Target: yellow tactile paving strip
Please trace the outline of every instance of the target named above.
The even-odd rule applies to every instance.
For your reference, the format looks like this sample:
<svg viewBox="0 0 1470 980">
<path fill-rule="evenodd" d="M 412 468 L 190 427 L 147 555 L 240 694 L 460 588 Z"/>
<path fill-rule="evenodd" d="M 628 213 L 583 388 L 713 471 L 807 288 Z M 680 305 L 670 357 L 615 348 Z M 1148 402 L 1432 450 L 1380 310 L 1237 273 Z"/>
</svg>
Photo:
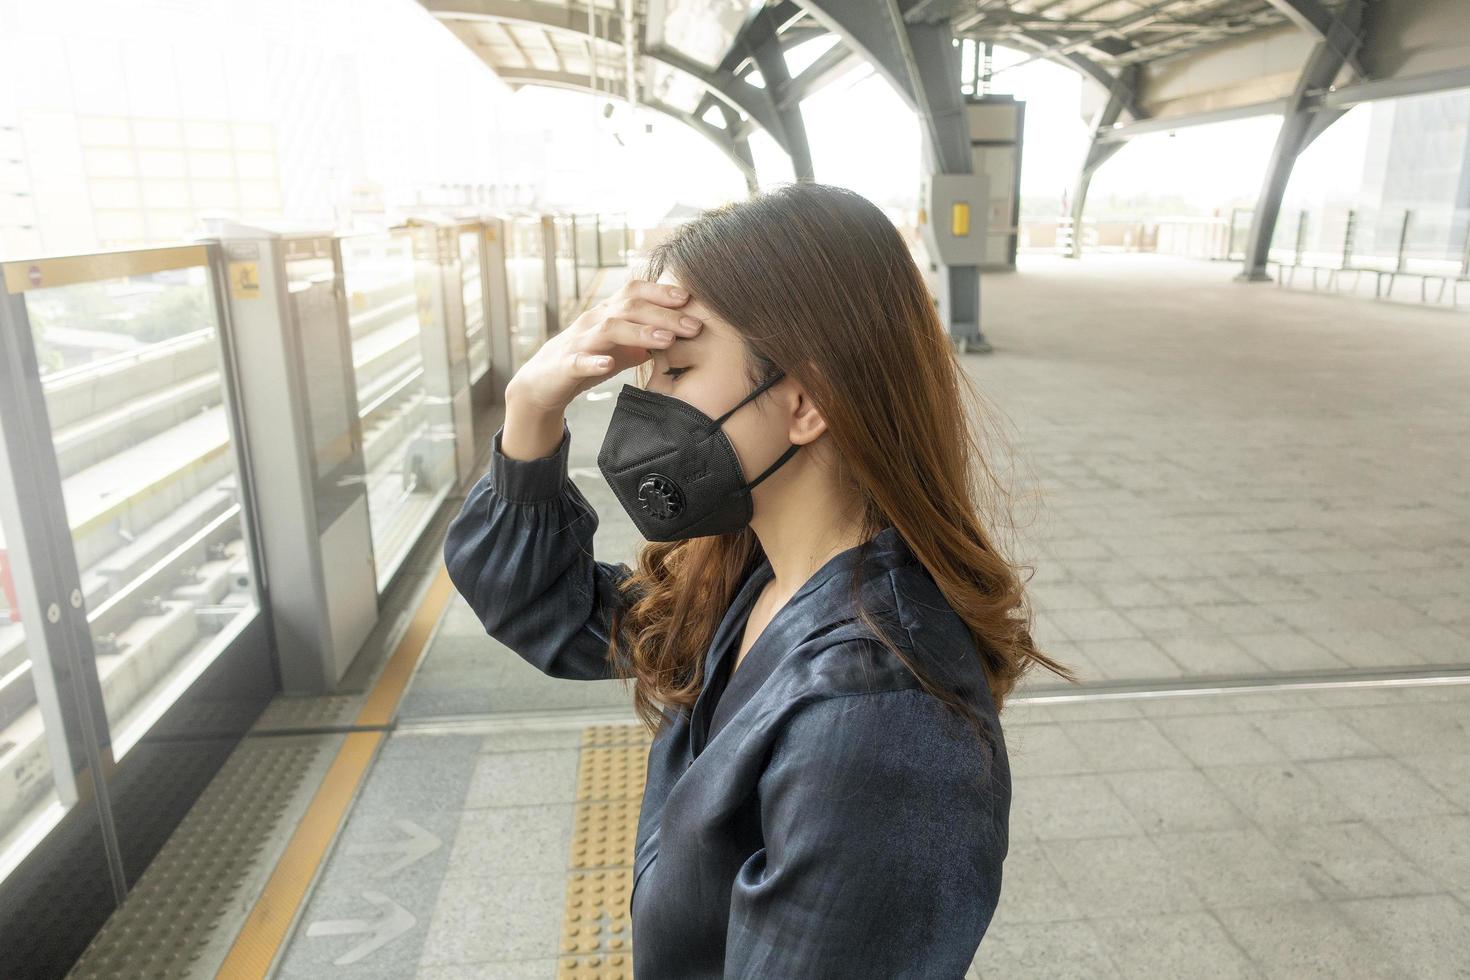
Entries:
<svg viewBox="0 0 1470 980">
<path fill-rule="evenodd" d="M 592 725 L 583 731 L 580 756 L 574 833 L 571 849 L 557 980 L 633 980 L 629 905 L 636 830 L 644 787 L 650 736 L 644 725 Z"/>
</svg>

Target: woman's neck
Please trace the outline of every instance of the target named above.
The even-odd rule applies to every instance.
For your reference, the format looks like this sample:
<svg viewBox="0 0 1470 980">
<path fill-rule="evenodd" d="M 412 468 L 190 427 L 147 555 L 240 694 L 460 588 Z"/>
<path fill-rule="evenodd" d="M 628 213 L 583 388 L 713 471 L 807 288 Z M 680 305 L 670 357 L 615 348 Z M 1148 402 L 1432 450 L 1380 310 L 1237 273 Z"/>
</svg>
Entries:
<svg viewBox="0 0 1470 980">
<path fill-rule="evenodd" d="M 866 541 L 862 531 L 860 516 L 850 511 L 840 515 L 835 511 L 825 511 L 830 517 L 825 520 L 814 520 L 811 507 L 763 515 L 763 522 L 752 521 L 752 526 L 772 567 L 774 578 L 769 587 L 778 606 L 790 598 L 822 567 L 833 557 Z"/>
</svg>

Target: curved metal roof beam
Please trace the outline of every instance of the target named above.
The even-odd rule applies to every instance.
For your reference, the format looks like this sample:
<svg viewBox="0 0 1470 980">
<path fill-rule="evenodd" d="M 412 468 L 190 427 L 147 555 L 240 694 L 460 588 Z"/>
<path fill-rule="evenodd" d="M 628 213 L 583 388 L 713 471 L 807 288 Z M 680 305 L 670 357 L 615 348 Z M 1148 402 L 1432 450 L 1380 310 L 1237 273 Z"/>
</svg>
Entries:
<svg viewBox="0 0 1470 980">
<path fill-rule="evenodd" d="M 441 21 L 476 20 L 514 23 L 573 34 L 580 41 L 586 41 L 586 11 L 539 0 L 418 0 L 426 10 Z M 638 55 L 690 76 L 711 94 L 754 121 L 767 131 L 783 150 L 791 154 L 786 132 L 769 93 L 733 75 L 714 73 L 677 51 L 664 47 L 644 49 L 640 38 Z M 624 36 L 620 14 L 598 11 L 598 18 L 610 37 L 601 39 L 611 47 L 621 49 L 622 45 L 615 39 Z M 521 69 L 504 69 L 491 65 L 498 74 Z"/>
<path fill-rule="evenodd" d="M 710 141 L 736 165 L 750 186 L 756 180 L 756 174 L 753 161 L 742 154 L 741 149 L 726 131 L 664 102 L 640 94 L 640 104 L 682 122 Z M 607 92 L 593 88 L 585 75 L 531 68 L 496 70 L 501 78 L 514 87 L 528 84 L 541 85 L 607 97 Z"/>
<path fill-rule="evenodd" d="M 1120 79 L 1087 56 L 1072 51 L 1068 52 L 1047 52 L 1047 59 L 1072 69 L 1095 82 L 1111 95 L 1120 84 Z M 1018 30 L 1012 37 L 1018 42 L 1042 51 L 1057 47 L 1059 39 L 1048 36 L 1042 32 Z M 1134 121 L 1145 119 L 1148 115 L 1137 104 L 1135 91 L 1128 91 L 1124 97 L 1123 111 Z"/>
</svg>

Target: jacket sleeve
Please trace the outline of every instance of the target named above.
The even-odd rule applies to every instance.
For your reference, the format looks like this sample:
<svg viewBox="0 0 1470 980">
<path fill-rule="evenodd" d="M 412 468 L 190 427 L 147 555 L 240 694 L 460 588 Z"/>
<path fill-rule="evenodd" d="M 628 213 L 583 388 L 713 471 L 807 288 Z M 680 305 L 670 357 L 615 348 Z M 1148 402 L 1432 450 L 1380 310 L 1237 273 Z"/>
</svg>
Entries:
<svg viewBox="0 0 1470 980">
<path fill-rule="evenodd" d="M 834 696 L 799 707 L 779 736 L 758 787 L 764 844 L 740 867 L 733 884 L 724 974 L 726 980 L 784 977 L 890 980 L 905 978 L 961 979 L 970 965 L 997 906 L 1008 839 L 1010 776 L 1002 741 L 996 755 L 937 699 L 918 688 Z"/>
<path fill-rule="evenodd" d="M 568 474 L 570 431 L 564 419 L 562 439 L 555 453 L 532 461 L 507 458 L 501 451 L 503 425 L 493 436 L 490 468 L 470 490 L 461 509 L 448 528 L 442 552 L 449 577 L 479 618 L 488 634 L 547 675 L 560 678 L 590 680 L 615 677 L 608 655 L 612 613 L 624 600 L 617 586 L 631 574 L 627 565 L 595 560 L 592 541 L 600 519 Z"/>
</svg>

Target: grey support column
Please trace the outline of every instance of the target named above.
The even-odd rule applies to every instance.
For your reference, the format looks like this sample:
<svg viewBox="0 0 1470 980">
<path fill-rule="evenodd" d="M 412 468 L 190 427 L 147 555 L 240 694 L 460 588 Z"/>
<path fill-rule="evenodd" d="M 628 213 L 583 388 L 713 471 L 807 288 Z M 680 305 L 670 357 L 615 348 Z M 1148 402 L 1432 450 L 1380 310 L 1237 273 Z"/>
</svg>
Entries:
<svg viewBox="0 0 1470 980">
<path fill-rule="evenodd" d="M 802 0 L 802 6 L 827 29 L 838 35 L 851 51 L 871 62 L 919 117 L 923 134 L 923 166 L 926 176 L 941 174 L 969 174 L 973 172 L 968 121 L 962 96 L 959 51 L 954 45 L 951 19 L 944 9 L 929 10 L 930 3 L 906 4 L 896 0 Z M 990 351 L 980 327 L 980 269 L 978 264 L 948 265 L 935 259 L 939 275 L 940 311 L 953 342 L 965 351 Z"/>
<path fill-rule="evenodd" d="M 1364 0 L 1346 0 L 1335 18 L 1313 0 L 1272 0 L 1273 5 L 1295 11 L 1301 15 L 1301 23 L 1321 37 L 1310 53 L 1288 102 L 1252 217 L 1243 270 L 1235 277 L 1237 281 L 1271 281 L 1265 269 L 1282 199 L 1297 155 L 1340 114 L 1341 110 L 1313 111 L 1313 96 L 1332 84 L 1345 64 L 1356 65 L 1355 53 L 1362 40 Z"/>
<path fill-rule="evenodd" d="M 1136 119 L 1143 117 L 1141 111 L 1136 108 L 1135 95 L 1137 85 L 1138 65 L 1130 65 L 1110 84 L 1108 99 L 1095 114 L 1091 126 L 1091 141 L 1086 158 L 1075 182 L 1070 207 L 1072 233 L 1067 258 L 1079 258 L 1081 249 L 1081 232 L 1085 201 L 1093 174 L 1125 144 L 1121 142 L 1099 142 L 1099 134 L 1113 126 L 1125 110 Z"/>
<path fill-rule="evenodd" d="M 797 181 L 814 179 L 812 160 L 799 100 L 785 98 L 792 83 L 785 59 L 774 8 L 761 8 L 755 28 L 745 33 L 748 40 L 759 38 L 759 42 L 750 46 L 750 52 L 760 73 L 784 136 L 783 144 L 790 156 L 794 176 Z"/>
</svg>

